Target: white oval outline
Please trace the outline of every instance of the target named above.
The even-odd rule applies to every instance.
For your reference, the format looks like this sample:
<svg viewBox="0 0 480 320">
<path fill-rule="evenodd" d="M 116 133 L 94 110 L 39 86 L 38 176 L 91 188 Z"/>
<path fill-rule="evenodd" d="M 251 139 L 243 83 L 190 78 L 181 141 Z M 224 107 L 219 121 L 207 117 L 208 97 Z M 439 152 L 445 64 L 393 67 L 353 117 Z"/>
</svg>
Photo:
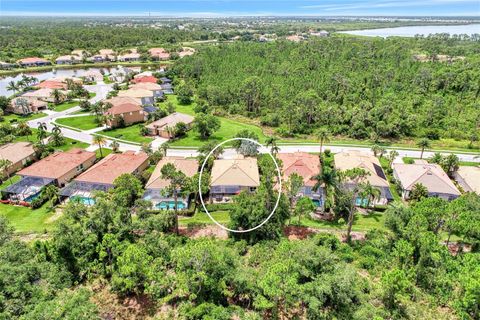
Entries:
<svg viewBox="0 0 480 320">
<path fill-rule="evenodd" d="M 209 158 L 214 152 L 217 149 L 221 146 L 231 141 L 244 140 L 252 142 L 258 145 L 263 148 L 267 148 L 261 144 L 257 141 L 249 138 L 241 138 L 236 138 L 228 139 L 216 145 L 214 149 L 212 149 L 204 160 L 201 167 L 199 174 L 199 193 L 200 199 L 202 206 L 206 213 L 213 222 L 218 226 L 227 231 L 235 233 L 245 233 L 253 231 L 259 228 L 265 224 L 272 217 L 276 210 L 278 206 L 281 197 L 282 183 L 282 179 L 279 166 L 277 162 L 271 152 L 267 150 L 267 152 L 270 156 L 275 164 L 278 175 L 279 187 L 278 196 L 274 207 L 272 211 L 268 217 L 262 222 L 258 226 L 245 230 L 236 230 L 226 227 L 215 220 L 207 209 L 204 202 L 201 190 L 202 190 L 201 184 L 202 180 L 201 180 L 203 173 L 204 168 Z"/>
</svg>

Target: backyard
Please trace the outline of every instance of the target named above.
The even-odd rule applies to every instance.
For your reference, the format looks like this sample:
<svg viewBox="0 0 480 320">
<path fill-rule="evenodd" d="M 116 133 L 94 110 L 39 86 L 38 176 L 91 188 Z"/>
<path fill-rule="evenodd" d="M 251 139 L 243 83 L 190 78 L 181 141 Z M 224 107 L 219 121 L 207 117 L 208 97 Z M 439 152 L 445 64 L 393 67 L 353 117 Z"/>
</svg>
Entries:
<svg viewBox="0 0 480 320">
<path fill-rule="evenodd" d="M 47 116 L 45 113 L 39 112 L 37 113 L 32 113 L 28 115 L 24 116 L 25 115 L 9 114 L 2 117 L 4 118 L 3 122 L 16 123 L 14 122 L 24 121 L 28 121 L 40 118 Z M 1 120 L 0 122 L 1 124 Z"/>
<path fill-rule="evenodd" d="M 108 129 L 98 132 L 104 135 L 116 139 L 128 141 L 136 143 L 150 143 L 154 139 L 151 137 L 143 136 L 140 131 L 143 124 L 137 124 L 121 128 Z"/>
<path fill-rule="evenodd" d="M 51 217 L 56 213 L 48 211 L 48 204 L 46 204 L 40 208 L 32 210 L 32 209 L 26 207 L 9 205 L 3 204 L 0 203 L 0 214 L 8 219 L 17 232 L 22 233 L 40 233 L 51 230 L 54 225 L 53 221 L 49 221 Z"/>
</svg>

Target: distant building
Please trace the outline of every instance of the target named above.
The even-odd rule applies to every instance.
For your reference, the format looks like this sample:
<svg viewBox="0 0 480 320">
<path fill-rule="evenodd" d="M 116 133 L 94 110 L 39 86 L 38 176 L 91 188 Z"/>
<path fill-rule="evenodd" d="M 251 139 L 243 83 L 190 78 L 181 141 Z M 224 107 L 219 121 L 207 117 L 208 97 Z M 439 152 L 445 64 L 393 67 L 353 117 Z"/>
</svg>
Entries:
<svg viewBox="0 0 480 320">
<path fill-rule="evenodd" d="M 139 83 L 131 85 L 130 88 L 131 89 L 140 89 L 149 90 L 153 92 L 155 98 L 159 98 L 163 97 L 163 94 L 162 87 L 156 83 L 144 82 L 143 83 Z"/>
<path fill-rule="evenodd" d="M 1 61 L 0 62 L 0 69 L 10 69 L 14 67 L 14 64 Z"/>
<path fill-rule="evenodd" d="M 9 160 L 11 163 L 11 165 L 7 167 L 6 171 L 10 175 L 17 171 L 36 159 L 36 153 L 34 149 L 32 144 L 28 142 L 17 142 L 15 143 L 8 143 L 4 145 L 0 146 L 0 160 Z"/>
<path fill-rule="evenodd" d="M 189 56 L 195 54 L 195 49 L 193 48 L 187 47 L 183 47 L 181 51 L 178 54 L 180 58 L 182 58 L 186 56 Z"/>
<path fill-rule="evenodd" d="M 61 81 L 45 80 L 34 86 L 37 88 L 42 89 L 54 89 L 67 90 L 67 85 L 66 83 Z"/>
<path fill-rule="evenodd" d="M 143 76 L 141 77 L 135 77 L 132 81 L 132 83 L 154 83 L 156 84 L 158 80 L 156 77 L 152 76 Z"/>
<path fill-rule="evenodd" d="M 154 99 L 154 95 L 152 91 L 143 89 L 129 89 L 127 90 L 118 92 L 118 97 L 128 97 L 138 99 L 138 100 L 143 106 L 152 105 L 155 103 Z"/>
<path fill-rule="evenodd" d="M 89 70 L 82 74 L 82 77 L 89 81 L 94 82 L 103 80 L 103 76 L 101 72 L 97 70 Z"/>
<path fill-rule="evenodd" d="M 455 186 L 444 171 L 438 164 L 421 163 L 409 164 L 395 163 L 392 165 L 393 169 L 393 174 L 395 178 L 399 183 L 402 189 L 402 197 L 405 199 L 409 199 L 410 193 L 416 184 L 422 184 L 428 191 L 428 195 L 431 197 L 438 197 L 447 200 L 452 200 L 460 196 L 460 192 Z"/>
<path fill-rule="evenodd" d="M 125 62 L 136 62 L 140 60 L 141 55 L 138 53 L 126 53 L 128 54 L 120 55 L 117 58 L 118 61 Z"/>
<path fill-rule="evenodd" d="M 169 60 L 170 58 L 170 54 L 163 48 L 152 48 L 148 50 L 148 52 L 152 58 L 152 59 L 159 60 Z"/>
<path fill-rule="evenodd" d="M 111 115 L 112 119 L 107 118 L 107 125 L 111 127 L 117 127 L 123 122 L 124 125 L 129 125 L 145 121 L 145 113 L 143 109 L 138 104 L 130 103 L 124 103 L 122 104 L 118 104 L 108 109 L 105 113 L 106 116 Z"/>
<path fill-rule="evenodd" d="M 35 100 L 39 100 L 47 102 L 54 102 L 54 100 L 53 93 L 55 89 L 46 88 L 42 88 L 42 89 L 35 90 L 33 91 L 29 91 L 21 95 L 21 97 L 26 99 L 30 101 Z M 60 93 L 65 97 L 67 96 L 67 91 L 61 90 L 60 89 Z"/>
<path fill-rule="evenodd" d="M 465 192 L 474 192 L 480 195 L 480 167 L 476 166 L 460 166 L 458 170 L 456 171 L 455 175 L 455 179 Z"/>
<path fill-rule="evenodd" d="M 45 59 L 36 57 L 32 57 L 28 58 L 24 58 L 17 61 L 17 65 L 18 64 L 23 67 L 27 67 L 44 66 L 51 65 L 51 62 Z"/>
<path fill-rule="evenodd" d="M 16 114 L 22 115 L 26 115 L 31 113 L 35 113 L 48 108 L 48 103 L 34 98 L 15 97 L 17 98 L 12 99 L 10 103 L 9 111 Z"/>
<path fill-rule="evenodd" d="M 329 32 L 326 31 L 326 30 L 322 30 L 318 32 L 311 32 L 310 35 L 314 36 L 323 37 L 327 37 L 329 36 Z"/>
<path fill-rule="evenodd" d="M 260 181 L 257 160 L 254 158 L 246 158 L 244 159 L 225 159 L 215 160 L 212 168 L 211 177 L 210 201 L 218 203 L 231 202 L 233 197 L 243 191 L 253 192 L 260 185 Z"/>
<path fill-rule="evenodd" d="M 189 115 L 177 112 L 175 112 L 163 118 L 153 122 L 147 125 L 146 127 L 149 131 L 149 135 L 157 135 L 161 137 L 169 139 L 173 137 L 173 130 L 178 123 L 185 123 L 189 129 L 193 125 L 194 117 Z"/>
<path fill-rule="evenodd" d="M 163 166 L 169 163 L 173 164 L 177 170 L 179 170 L 188 177 L 193 177 L 198 171 L 198 163 L 196 159 L 188 159 L 177 157 L 164 157 L 157 165 L 152 174 L 145 187 L 145 193 L 143 198 L 152 202 L 153 206 L 158 209 L 167 209 L 174 210 L 175 202 L 173 197 L 165 193 L 165 189 L 171 184 L 168 180 L 162 178 L 161 170 Z M 184 209 L 188 208 L 189 200 L 189 196 L 185 196 L 179 195 L 177 201 L 177 209 Z"/>
<path fill-rule="evenodd" d="M 376 199 L 372 205 L 384 205 L 393 200 L 393 197 L 390 191 L 389 184 L 379 161 L 375 156 L 357 151 L 349 151 L 335 154 L 334 158 L 335 164 L 335 169 L 344 171 L 356 168 L 365 170 L 368 174 L 363 181 L 367 181 L 374 187 L 380 191 L 380 195 L 378 199 Z M 360 205 L 364 204 L 365 200 L 358 197 L 355 204 Z M 347 181 L 347 187 L 354 187 L 353 181 Z"/>
<path fill-rule="evenodd" d="M 55 60 L 56 62 L 56 64 L 63 65 L 68 64 L 70 65 L 74 64 L 78 64 L 82 63 L 82 58 L 78 56 L 72 55 L 65 55 L 59 57 Z"/>
</svg>

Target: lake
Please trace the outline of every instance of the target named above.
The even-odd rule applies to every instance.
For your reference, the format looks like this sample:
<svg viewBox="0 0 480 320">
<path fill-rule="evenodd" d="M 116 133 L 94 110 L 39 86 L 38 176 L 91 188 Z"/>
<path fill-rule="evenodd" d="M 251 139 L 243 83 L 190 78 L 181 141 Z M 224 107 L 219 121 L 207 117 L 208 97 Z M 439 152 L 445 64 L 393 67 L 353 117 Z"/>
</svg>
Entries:
<svg viewBox="0 0 480 320">
<path fill-rule="evenodd" d="M 378 37 L 388 37 L 392 36 L 409 37 L 413 37 L 418 34 L 421 34 L 427 36 L 430 34 L 442 33 L 457 34 L 466 34 L 471 35 L 476 33 L 480 35 L 480 24 L 470 24 L 468 25 L 460 25 L 416 26 L 399 27 L 389 28 L 369 29 L 365 30 L 343 31 L 338 33 L 345 33 L 355 35 Z"/>
</svg>

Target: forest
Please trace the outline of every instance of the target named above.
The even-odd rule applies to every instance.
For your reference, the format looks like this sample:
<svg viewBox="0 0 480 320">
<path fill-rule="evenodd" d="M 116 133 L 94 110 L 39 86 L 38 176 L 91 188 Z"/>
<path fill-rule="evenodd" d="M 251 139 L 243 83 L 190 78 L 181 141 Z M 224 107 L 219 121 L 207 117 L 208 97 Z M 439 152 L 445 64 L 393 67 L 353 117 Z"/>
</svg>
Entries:
<svg viewBox="0 0 480 320">
<path fill-rule="evenodd" d="M 208 101 L 220 113 L 240 114 L 258 119 L 264 125 L 273 127 L 280 136 L 293 136 L 310 134 L 320 127 L 325 127 L 335 135 L 361 139 L 397 139 L 403 137 L 426 137 L 433 140 L 443 138 L 477 141 L 480 124 L 479 98 L 480 94 L 480 47 L 476 38 L 465 41 L 445 34 L 426 37 L 385 39 L 347 36 L 336 36 L 299 43 L 280 41 L 272 43 L 238 43 L 205 48 L 199 54 L 180 61 L 173 67 L 172 73 L 194 86 L 199 97 Z M 413 55 L 423 54 L 428 57 L 428 61 L 417 61 Z M 451 61 L 438 61 L 439 54 L 452 57 Z"/>
</svg>

